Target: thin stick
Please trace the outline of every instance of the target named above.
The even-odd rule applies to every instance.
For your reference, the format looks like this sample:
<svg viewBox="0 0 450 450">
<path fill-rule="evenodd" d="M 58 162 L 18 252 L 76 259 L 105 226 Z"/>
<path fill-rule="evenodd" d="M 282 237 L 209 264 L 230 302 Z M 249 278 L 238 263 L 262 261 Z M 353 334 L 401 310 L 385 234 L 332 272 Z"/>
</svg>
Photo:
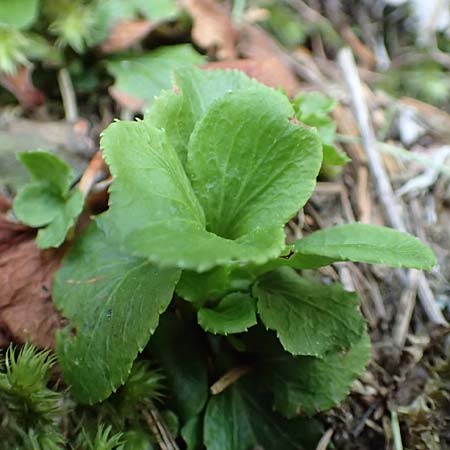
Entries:
<svg viewBox="0 0 450 450">
<path fill-rule="evenodd" d="M 62 98 L 65 114 L 66 120 L 69 122 L 75 122 L 79 119 L 78 111 L 75 94 L 72 82 L 68 71 L 66 68 L 62 68 L 58 73 L 58 82 Z"/>
<path fill-rule="evenodd" d="M 216 395 L 220 393 L 240 379 L 243 375 L 247 374 L 250 370 L 250 366 L 243 366 L 239 367 L 235 367 L 227 372 L 209 388 L 212 395 Z"/>
<path fill-rule="evenodd" d="M 378 152 L 376 138 L 373 129 L 369 120 L 369 114 L 367 106 L 364 100 L 364 94 L 362 86 L 354 59 L 350 49 L 344 48 L 338 53 L 338 62 L 350 92 L 355 114 L 362 140 L 363 147 L 367 155 L 369 168 L 374 179 L 377 192 L 379 199 L 383 204 L 389 221 L 394 228 L 403 231 L 407 231 L 399 212 L 399 206 L 396 202 L 394 193 Z"/>
<path fill-rule="evenodd" d="M 316 450 L 325 450 L 327 449 L 332 437 L 334 430 L 330 428 L 330 429 L 327 430 L 320 440 L 316 448 Z"/>
<path fill-rule="evenodd" d="M 403 349 L 405 342 L 415 305 L 419 276 L 419 271 L 415 270 L 411 270 L 409 274 L 409 279 L 407 288 L 403 292 L 400 299 L 398 310 L 396 317 L 396 321 L 393 332 L 393 340 L 396 346 Z"/>
<path fill-rule="evenodd" d="M 401 433 L 398 418 L 397 412 L 395 411 L 391 411 L 391 426 L 393 437 L 395 450 L 404 450 L 402 442 Z"/>
<path fill-rule="evenodd" d="M 145 420 L 150 430 L 153 434 L 161 450 L 180 450 L 174 439 L 171 435 L 163 421 L 160 416 L 158 411 L 155 406 L 151 404 L 148 411 L 144 408 L 142 412 Z"/>
<path fill-rule="evenodd" d="M 100 151 L 97 151 L 89 163 L 78 184 L 78 188 L 82 193 L 84 197 L 87 197 L 89 193 L 92 189 L 94 185 L 98 180 L 99 177 L 106 171 L 106 167 L 104 162 Z"/>
<path fill-rule="evenodd" d="M 366 153 L 370 172 L 374 181 L 379 201 L 383 205 L 386 215 L 387 220 L 392 227 L 402 231 L 406 231 L 406 227 L 400 213 L 399 204 L 398 204 L 388 177 L 378 152 L 376 139 L 373 128 L 370 122 L 368 108 L 365 102 L 363 89 L 352 53 L 350 49 L 344 48 L 338 54 L 338 63 L 342 72 L 351 95 L 355 115 L 362 140 L 363 147 Z M 436 304 L 433 297 L 427 280 L 423 273 L 420 273 L 418 283 L 418 293 L 422 306 L 430 321 L 436 324 L 444 325 L 448 325 L 441 311 Z M 406 281 L 403 273 L 401 274 L 402 281 Z"/>
</svg>

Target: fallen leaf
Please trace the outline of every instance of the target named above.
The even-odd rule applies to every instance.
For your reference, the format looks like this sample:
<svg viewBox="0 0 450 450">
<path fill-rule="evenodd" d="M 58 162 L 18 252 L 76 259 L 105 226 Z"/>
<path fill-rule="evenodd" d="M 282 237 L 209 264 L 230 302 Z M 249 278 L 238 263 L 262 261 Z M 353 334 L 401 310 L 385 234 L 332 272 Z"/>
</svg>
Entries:
<svg viewBox="0 0 450 450">
<path fill-rule="evenodd" d="M 187 10 L 192 17 L 193 21 L 192 38 L 196 44 L 212 53 L 220 60 L 235 59 L 237 55 L 236 47 L 238 34 L 234 28 L 232 22 L 229 12 L 220 4 L 214 0 L 185 0 L 184 4 Z"/>
<path fill-rule="evenodd" d="M 11 208 L 12 204 L 10 200 L 5 196 L 0 193 L 0 213 L 4 213 L 6 212 Z"/>
<path fill-rule="evenodd" d="M 271 36 L 258 26 L 254 25 L 246 25 L 241 28 L 239 43 L 239 50 L 242 55 L 246 57 L 255 59 L 275 57 L 281 60 L 282 56 L 282 52 L 277 43 Z"/>
<path fill-rule="evenodd" d="M 0 75 L 0 85 L 10 91 L 25 108 L 31 108 L 43 104 L 45 99 L 44 94 L 39 90 L 34 87 L 31 77 L 32 68 L 29 66 L 22 66 L 13 74 L 4 74 Z"/>
<path fill-rule="evenodd" d="M 245 57 L 254 60 L 265 61 L 264 70 L 268 73 L 264 75 L 281 83 L 282 79 L 284 84 L 282 85 L 289 95 L 294 95 L 300 90 L 300 84 L 293 72 L 291 65 L 286 59 L 283 52 L 275 40 L 261 28 L 255 25 L 247 25 L 241 28 L 240 32 L 239 47 L 239 52 Z"/>
<path fill-rule="evenodd" d="M 127 49 L 136 43 L 140 41 L 152 30 L 154 23 L 147 20 L 135 19 L 137 20 L 122 20 L 118 22 L 113 26 L 107 39 L 100 44 L 101 50 L 105 53 L 112 53 Z"/>
<path fill-rule="evenodd" d="M 291 71 L 275 57 L 266 57 L 257 59 L 240 59 L 208 63 L 202 67 L 207 70 L 220 69 L 236 69 L 243 72 L 250 77 L 270 87 L 277 88 L 281 87 L 290 96 L 295 95 L 300 90 L 300 85 L 298 81 Z"/>
<path fill-rule="evenodd" d="M 173 72 L 184 67 L 192 67 L 204 63 L 204 58 L 189 44 L 178 44 L 180 45 L 163 46 L 140 55 L 130 55 L 110 61 L 107 65 L 107 70 L 115 78 L 115 84 L 110 87 L 110 94 L 120 105 L 134 112 L 141 112 L 153 102 L 155 97 L 159 95 L 162 90 L 171 88 Z"/>
<path fill-rule="evenodd" d="M 29 341 L 41 348 L 53 348 L 55 332 L 61 325 L 62 319 L 53 306 L 51 295 L 52 276 L 58 267 L 64 253 L 64 247 L 56 250 L 41 251 L 36 247 L 34 239 L 35 231 L 20 224 L 10 222 L 0 216 L 0 346 L 7 346 L 10 342 L 21 343 Z"/>
<path fill-rule="evenodd" d="M 142 111 L 145 105 L 145 101 L 141 99 L 132 96 L 124 92 L 115 86 L 111 86 L 109 89 L 109 93 L 114 100 L 121 106 L 133 112 L 138 112 Z"/>
</svg>

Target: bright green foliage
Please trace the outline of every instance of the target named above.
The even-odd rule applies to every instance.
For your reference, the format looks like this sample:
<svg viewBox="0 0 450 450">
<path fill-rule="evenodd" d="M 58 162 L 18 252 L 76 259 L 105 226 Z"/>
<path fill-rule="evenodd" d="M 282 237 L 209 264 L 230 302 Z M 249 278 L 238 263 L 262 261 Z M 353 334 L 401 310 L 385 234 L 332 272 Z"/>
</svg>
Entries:
<svg viewBox="0 0 450 450">
<path fill-rule="evenodd" d="M 153 0 L 150 2 L 146 0 L 133 0 L 128 3 L 133 4 L 137 11 L 149 20 L 158 21 L 172 19 L 178 14 L 179 10 L 179 6 L 176 0 Z"/>
<path fill-rule="evenodd" d="M 146 426 L 141 411 L 162 398 L 163 380 L 160 371 L 152 369 L 146 361 L 139 361 L 134 365 L 128 380 L 121 388 L 106 401 L 93 407 L 78 405 L 64 387 L 50 382 L 50 372 L 56 360 L 48 351 L 38 351 L 27 343 L 21 350 L 9 348 L 4 359 L 0 358 L 0 415 L 2 422 L 0 429 L 0 450 L 61 450 L 71 448 L 83 450 L 106 450 L 110 449 L 137 450 L 153 450 L 152 437 L 145 430 Z"/>
<path fill-rule="evenodd" d="M 325 286 L 296 272 L 345 260 L 429 269 L 436 262 L 430 250 L 413 237 L 393 230 L 354 223 L 317 232 L 286 246 L 284 226 L 310 198 L 322 163 L 322 142 L 332 141 L 335 129 L 328 115 L 335 103 L 320 95 L 301 96 L 291 104 L 285 95 L 260 84 L 235 71 L 205 71 L 184 68 L 176 76 L 177 89 L 163 92 L 152 104 L 143 121 L 113 123 L 102 135 L 101 146 L 113 177 L 108 211 L 100 216 L 74 244 L 55 279 L 54 300 L 69 324 L 58 337 L 58 353 L 63 374 L 78 399 L 85 402 L 102 400 L 126 381 L 138 352 L 150 341 L 145 355 L 161 370 L 146 384 L 144 379 L 149 369 L 136 364 L 126 385 L 104 402 L 106 417 L 114 410 L 121 411 L 138 435 L 141 429 L 120 398 L 145 400 L 147 387 L 151 399 L 155 398 L 161 373 L 168 388 L 161 401 L 166 409 L 162 414 L 175 437 L 180 433 L 189 449 L 226 450 L 248 450 L 255 447 L 278 450 L 316 448 L 318 435 L 315 423 L 297 415 L 310 415 L 338 404 L 348 394 L 352 382 L 362 373 L 370 355 L 369 341 L 356 296 L 337 285 Z M 214 381 L 222 382 L 235 369 L 242 378 L 216 395 L 209 395 L 208 386 Z M 344 158 L 332 150 L 327 161 L 340 164 Z M 48 220 L 52 208 L 37 213 L 36 221 Z M 297 119 L 317 128 L 304 127 Z M 125 423 L 113 422 L 117 429 Z M 152 402 L 139 401 L 144 407 Z"/>
<path fill-rule="evenodd" d="M 354 223 L 330 228 L 317 231 L 295 243 L 295 249 L 302 258 L 313 257 L 329 258 L 329 262 L 323 265 L 338 261 L 352 261 L 387 265 L 393 267 L 407 267 L 425 270 L 429 270 L 437 263 L 432 251 L 419 240 L 411 235 L 388 228 L 358 223 Z M 291 258 L 295 261 L 296 255 Z"/>
<path fill-rule="evenodd" d="M 47 14 L 51 20 L 49 31 L 57 37 L 56 44 L 62 47 L 69 46 L 78 53 L 82 53 L 87 45 L 92 39 L 92 35 L 96 20 L 95 10 L 93 6 L 80 0 L 53 0 L 53 3 L 47 2 L 46 7 Z"/>
<path fill-rule="evenodd" d="M 95 226 L 91 226 L 77 241 L 66 258 L 64 265 L 55 278 L 54 291 L 55 304 L 70 321 L 70 326 L 62 331 L 58 337 L 57 344 L 61 369 L 67 382 L 80 401 L 93 403 L 104 399 L 126 380 L 137 353 L 143 349 L 158 323 L 160 314 L 166 309 L 171 299 L 174 288 L 179 276 L 179 271 L 172 269 L 160 269 L 148 262 L 119 252 Z"/>
<path fill-rule="evenodd" d="M 364 320 L 358 310 L 358 300 L 355 294 L 344 291 L 342 287 L 338 285 L 324 286 L 301 277 L 292 269 L 285 267 L 269 273 L 261 277 L 254 286 L 253 291 L 254 296 L 258 298 L 258 312 L 266 327 L 276 331 L 281 342 L 286 350 L 293 354 L 324 357 L 326 353 L 348 350 L 351 346 L 360 340 L 365 328 Z"/>
<path fill-rule="evenodd" d="M 302 122 L 308 125 L 316 128 L 321 138 L 323 146 L 323 160 L 324 164 L 339 166 L 345 164 L 350 161 L 346 154 L 336 148 L 333 144 L 335 138 L 336 124 L 329 114 L 336 106 L 336 101 L 317 92 L 308 93 L 300 94 L 293 102 L 296 113 L 296 117 Z"/>
<path fill-rule="evenodd" d="M 98 43 L 107 38 L 110 31 L 115 24 L 122 20 L 131 20 L 139 17 L 143 17 L 153 22 L 160 21 L 170 20 L 176 17 L 179 12 L 179 4 L 174 0 L 154 0 L 150 1 L 144 0 L 100 0 L 94 3 L 95 11 L 95 24 L 92 30 L 92 43 Z"/>
<path fill-rule="evenodd" d="M 122 433 L 111 434 L 111 426 L 104 428 L 102 425 L 98 430 L 97 434 L 93 443 L 92 442 L 91 450 L 123 450 L 124 448 L 122 438 Z"/>
<path fill-rule="evenodd" d="M 38 14 L 39 0 L 0 0 L 0 26 L 7 25 L 19 29 L 26 29 L 34 22 Z"/>
<path fill-rule="evenodd" d="M 12 28 L 8 27 L 0 26 L 0 73 L 3 72 L 7 74 L 12 74 L 15 72 L 17 65 L 27 64 L 26 50 L 29 43 L 28 39 L 20 32 Z"/>
<path fill-rule="evenodd" d="M 114 89 L 135 99 L 139 102 L 143 102 L 143 110 L 153 102 L 155 97 L 163 90 L 171 87 L 173 71 L 185 67 L 195 66 L 201 64 L 204 60 L 203 56 L 196 52 L 190 44 L 182 44 L 173 46 L 161 47 L 146 54 L 118 59 L 108 62 L 107 67 L 109 72 L 116 79 Z"/>
<path fill-rule="evenodd" d="M 321 157 L 318 138 L 310 131 L 291 123 L 288 119 L 292 112 L 288 99 L 277 92 L 264 88 L 253 88 L 226 95 L 212 104 L 203 118 L 198 121 L 190 139 L 188 151 L 187 171 L 195 192 L 205 212 L 207 229 L 225 238 L 237 239 L 261 227 L 272 228 L 274 233 L 295 214 L 299 207 L 303 206 L 313 190 Z"/>
<path fill-rule="evenodd" d="M 182 90 L 177 94 L 172 91 L 163 92 L 156 100 L 145 116 L 145 120 L 158 128 L 164 129 L 170 143 L 176 151 L 184 166 L 188 155 L 188 147 L 190 136 L 194 129 L 196 122 L 200 120 L 212 104 L 228 92 L 252 88 L 261 87 L 257 82 L 245 76 L 242 72 L 231 70 L 225 72 L 218 70 L 204 72 L 190 69 L 178 70 L 175 76 L 177 86 Z"/>
<path fill-rule="evenodd" d="M 32 181 L 21 189 L 14 200 L 14 212 L 18 219 L 24 223 L 33 227 L 46 227 L 39 230 L 37 238 L 37 245 L 41 248 L 58 247 L 63 243 L 69 230 L 74 226 L 76 219 L 83 209 L 84 201 L 82 194 L 78 189 L 69 190 L 72 180 L 70 168 L 66 163 L 50 153 L 39 151 L 19 153 L 19 158 L 32 177 Z"/>
<path fill-rule="evenodd" d="M 62 395 L 47 388 L 49 372 L 55 361 L 54 357 L 48 352 L 37 353 L 36 348 L 26 344 L 19 352 L 15 352 L 11 346 L 8 350 L 2 368 L 0 365 L 0 417 L 9 419 L 2 422 L 0 449 L 5 450 L 13 448 L 14 443 L 21 442 L 24 449 L 45 449 L 51 450 L 62 449 L 61 445 L 64 441 L 63 435 L 58 429 Z"/>
<path fill-rule="evenodd" d="M 161 265 L 204 271 L 218 265 L 252 262 L 260 264 L 279 255 L 284 247 L 283 225 L 305 202 L 313 190 L 321 161 L 320 144 L 316 134 L 288 121 L 293 112 L 286 97 L 264 86 L 228 92 L 228 84 L 226 92 L 213 103 L 196 125 L 189 141 L 186 172 L 164 131 L 151 127 L 150 120 L 132 123 L 120 122 L 110 126 L 102 137 L 102 149 L 115 179 L 111 190 L 110 209 L 99 221 L 106 234 L 119 242 L 124 250 L 156 262 Z M 123 153 L 122 148 L 136 148 L 135 152 Z M 228 120 L 218 119 L 224 113 Z M 224 80 L 229 73 L 223 72 Z"/>
<path fill-rule="evenodd" d="M 270 405 L 265 402 L 263 398 L 257 396 L 248 383 L 238 382 L 223 392 L 209 400 L 205 415 L 204 428 L 204 441 L 208 450 L 247 450 L 253 448 L 262 448 L 266 450 L 307 450 L 314 448 L 321 433 L 320 427 L 316 422 L 301 418 L 290 420 L 286 419 L 271 411 Z"/>
<path fill-rule="evenodd" d="M 198 321 L 205 331 L 215 334 L 224 334 L 224 335 L 243 332 L 257 323 L 256 314 L 256 303 L 254 298 L 247 294 L 241 293 L 233 293 L 222 298 L 218 304 L 212 308 L 203 307 L 198 312 Z"/>
</svg>

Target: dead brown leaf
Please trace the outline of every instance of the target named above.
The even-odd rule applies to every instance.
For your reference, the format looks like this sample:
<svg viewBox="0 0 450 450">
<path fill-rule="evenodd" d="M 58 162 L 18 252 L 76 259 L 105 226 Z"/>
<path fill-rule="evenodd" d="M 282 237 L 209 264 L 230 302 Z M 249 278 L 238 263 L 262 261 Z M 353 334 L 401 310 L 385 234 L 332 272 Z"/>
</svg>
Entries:
<svg viewBox="0 0 450 450">
<path fill-rule="evenodd" d="M 298 92 L 300 87 L 298 81 L 291 71 L 275 57 L 266 57 L 255 59 L 240 59 L 216 62 L 206 64 L 203 68 L 207 70 L 216 69 L 236 69 L 241 71 L 260 82 L 274 88 L 283 88 L 289 96 L 293 96 Z"/>
<path fill-rule="evenodd" d="M 51 298 L 51 286 L 53 274 L 59 266 L 61 260 L 64 253 L 64 248 L 43 251 L 38 249 L 35 244 L 33 230 L 20 224 L 10 222 L 0 217 L 0 346 L 6 346 L 10 342 L 23 343 L 28 340 L 41 348 L 53 348 L 55 343 L 54 339 L 56 330 L 61 324 L 61 318 L 54 307 Z"/>
<path fill-rule="evenodd" d="M 109 92 L 111 96 L 120 106 L 129 110 L 133 112 L 141 112 L 145 104 L 145 102 L 141 99 L 137 98 L 125 93 L 119 89 L 114 86 L 109 87 Z"/>
<path fill-rule="evenodd" d="M 118 22 L 113 26 L 107 39 L 100 44 L 101 50 L 105 53 L 112 53 L 127 49 L 144 38 L 152 29 L 154 27 L 154 23 L 147 20 L 136 19 L 134 20 L 122 20 Z"/>
<path fill-rule="evenodd" d="M 220 4 L 215 0 L 184 0 L 184 4 L 187 10 L 192 17 L 193 21 L 192 36 L 193 41 L 201 47 L 206 49 L 220 60 L 235 59 L 237 55 L 236 47 L 238 35 L 232 23 L 229 12 Z"/>
<path fill-rule="evenodd" d="M 39 90 L 34 87 L 31 76 L 32 70 L 31 66 L 22 66 L 13 74 L 7 74 L 0 75 L 0 85 L 10 91 L 25 108 L 31 108 L 43 104 L 45 99 L 44 94 Z"/>
<path fill-rule="evenodd" d="M 11 207 L 11 201 L 6 197 L 0 193 L 0 213 L 4 213 L 8 211 Z"/>
</svg>

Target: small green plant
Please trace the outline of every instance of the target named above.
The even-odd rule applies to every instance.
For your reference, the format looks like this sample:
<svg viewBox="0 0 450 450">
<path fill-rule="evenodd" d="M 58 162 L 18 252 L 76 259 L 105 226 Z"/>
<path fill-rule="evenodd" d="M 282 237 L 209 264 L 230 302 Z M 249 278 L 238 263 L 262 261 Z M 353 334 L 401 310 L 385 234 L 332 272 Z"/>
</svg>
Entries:
<svg viewBox="0 0 450 450">
<path fill-rule="evenodd" d="M 436 263 L 433 253 L 413 236 L 390 229 L 357 223 L 321 230 L 287 245 L 283 227 L 311 197 L 323 161 L 323 148 L 331 145 L 334 129 L 327 116 L 334 103 L 320 96 L 302 96 L 291 103 L 283 93 L 270 89 L 236 71 L 203 71 L 185 68 L 176 74 L 177 91 L 165 91 L 154 101 L 143 120 L 115 122 L 104 131 L 100 145 L 113 177 L 108 211 L 98 216 L 74 243 L 55 278 L 53 300 L 70 325 L 57 336 L 57 355 L 64 378 L 79 402 L 92 403 L 103 401 L 128 378 L 137 354 L 146 348 L 146 355 L 162 369 L 168 387 L 165 405 L 177 415 L 180 424 L 179 437 L 188 449 L 241 450 L 258 447 L 268 450 L 310 449 L 315 447 L 321 428 L 309 416 L 338 404 L 347 394 L 353 381 L 361 374 L 370 356 L 370 344 L 356 295 L 335 284 L 324 286 L 309 270 L 341 261 L 351 261 L 429 269 Z M 304 126 L 302 120 L 318 127 Z M 327 129 L 329 138 L 321 140 Z"/>
<path fill-rule="evenodd" d="M 71 189 L 72 178 L 70 166 L 52 154 L 41 151 L 19 153 L 19 159 L 29 172 L 33 180 L 23 187 L 14 199 L 14 214 L 25 224 L 35 227 L 45 227 L 40 229 L 37 236 L 37 245 L 41 248 L 58 247 L 63 243 L 69 230 L 73 227 L 76 219 L 83 209 L 84 200 L 81 191 L 76 188 Z"/>
<path fill-rule="evenodd" d="M 171 20 L 179 14 L 179 8 L 175 0 L 160 0 L 156 1 L 132 0 L 125 2 L 118 0 L 0 0 L 0 73 L 14 74 L 19 65 L 27 65 L 31 61 L 36 60 L 59 65 L 63 63 L 64 57 L 62 50 L 69 48 L 81 55 L 89 48 L 97 46 L 107 38 L 116 24 L 123 20 L 131 20 L 141 18 L 153 21 Z"/>
<path fill-rule="evenodd" d="M 78 405 L 67 390 L 50 381 L 50 373 L 57 359 L 47 351 L 39 351 L 31 345 L 27 344 L 20 350 L 9 347 L 0 368 L 0 450 L 61 450 L 65 448 L 76 448 L 82 450 L 151 450 L 153 438 L 145 428 L 145 423 L 141 411 L 162 399 L 161 391 L 164 380 L 160 373 L 149 367 L 148 363 L 141 361 L 136 362 L 125 385 L 107 400 L 93 407 Z"/>
</svg>

